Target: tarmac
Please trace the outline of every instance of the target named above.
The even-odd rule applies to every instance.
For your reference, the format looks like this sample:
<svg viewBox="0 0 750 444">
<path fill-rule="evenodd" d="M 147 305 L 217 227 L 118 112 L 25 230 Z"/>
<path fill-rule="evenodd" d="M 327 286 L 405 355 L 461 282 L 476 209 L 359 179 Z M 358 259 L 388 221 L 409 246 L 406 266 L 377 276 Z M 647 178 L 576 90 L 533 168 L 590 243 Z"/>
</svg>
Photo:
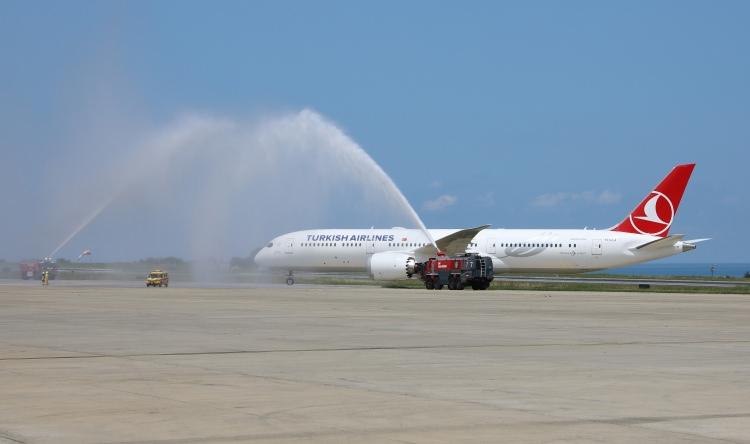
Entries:
<svg viewBox="0 0 750 444">
<path fill-rule="evenodd" d="M 340 442 L 456 443 L 467 442 L 559 443 L 566 442 L 750 442 L 750 296 L 734 295 L 566 292 L 397 290 L 368 287 L 150 288 L 111 287 L 106 285 L 18 285 L 9 281 L 0 284 L 0 443 L 143 443 Z"/>
</svg>

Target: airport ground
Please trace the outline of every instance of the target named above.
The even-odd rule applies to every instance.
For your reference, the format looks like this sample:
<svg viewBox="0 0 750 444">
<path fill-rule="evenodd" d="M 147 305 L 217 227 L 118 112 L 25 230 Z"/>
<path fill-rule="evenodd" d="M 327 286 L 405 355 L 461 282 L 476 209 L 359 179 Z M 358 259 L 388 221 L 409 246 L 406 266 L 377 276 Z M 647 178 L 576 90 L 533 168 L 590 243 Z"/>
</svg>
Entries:
<svg viewBox="0 0 750 444">
<path fill-rule="evenodd" d="M 96 443 L 369 442 L 750 442 L 750 297 L 746 295 L 514 291 L 462 292 L 392 289 L 364 286 L 275 286 L 224 288 L 144 288 L 126 283 L 55 281 L 49 288 L 6 281 L 0 285 L 0 443 Z"/>
</svg>

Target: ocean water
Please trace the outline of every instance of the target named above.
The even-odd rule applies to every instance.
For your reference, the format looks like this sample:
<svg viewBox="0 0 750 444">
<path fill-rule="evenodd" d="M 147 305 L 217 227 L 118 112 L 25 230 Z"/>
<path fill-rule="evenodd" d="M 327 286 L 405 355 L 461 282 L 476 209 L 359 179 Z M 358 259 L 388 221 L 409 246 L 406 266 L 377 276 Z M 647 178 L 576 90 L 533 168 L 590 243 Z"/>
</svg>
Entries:
<svg viewBox="0 0 750 444">
<path fill-rule="evenodd" d="M 714 265 L 714 276 L 744 277 L 745 273 L 750 272 L 750 263 L 657 263 L 640 264 L 621 268 L 606 270 L 590 274 L 613 274 L 632 275 L 655 276 L 694 276 L 711 277 L 711 266 Z"/>
</svg>

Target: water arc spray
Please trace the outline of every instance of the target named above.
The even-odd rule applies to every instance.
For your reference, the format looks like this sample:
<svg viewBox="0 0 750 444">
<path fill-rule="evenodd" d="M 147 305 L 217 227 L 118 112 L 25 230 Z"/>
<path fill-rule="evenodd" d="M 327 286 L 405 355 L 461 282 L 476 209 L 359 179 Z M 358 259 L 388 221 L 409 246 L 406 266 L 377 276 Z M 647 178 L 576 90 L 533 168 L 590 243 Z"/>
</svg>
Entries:
<svg viewBox="0 0 750 444">
<path fill-rule="evenodd" d="M 233 191 L 255 188 L 270 171 L 277 170 L 286 163 L 307 159 L 305 166 L 321 176 L 327 174 L 331 167 L 325 162 L 336 162 L 336 171 L 346 172 L 348 179 L 358 181 L 359 185 L 372 191 L 385 191 L 390 197 L 387 201 L 401 212 L 421 231 L 437 251 L 437 245 L 417 213 L 391 178 L 370 155 L 337 126 L 313 110 L 304 109 L 298 112 L 289 113 L 249 122 L 232 119 L 192 115 L 180 118 L 171 125 L 145 138 L 143 143 L 133 148 L 133 161 L 121 163 L 110 175 L 112 183 L 110 196 L 103 199 L 54 250 L 50 257 L 55 255 L 111 205 L 129 190 L 148 182 L 163 173 L 149 166 L 170 165 L 169 174 L 183 174 L 180 163 L 188 159 L 203 165 L 213 164 L 214 176 L 207 179 L 202 176 L 205 205 L 194 212 L 197 228 L 193 241 L 195 253 L 206 255 L 203 245 L 211 244 L 215 240 L 204 233 L 216 233 L 213 223 L 227 218 L 237 202 L 231 202 Z M 152 159 L 146 166 L 139 160 L 145 157 Z"/>
</svg>

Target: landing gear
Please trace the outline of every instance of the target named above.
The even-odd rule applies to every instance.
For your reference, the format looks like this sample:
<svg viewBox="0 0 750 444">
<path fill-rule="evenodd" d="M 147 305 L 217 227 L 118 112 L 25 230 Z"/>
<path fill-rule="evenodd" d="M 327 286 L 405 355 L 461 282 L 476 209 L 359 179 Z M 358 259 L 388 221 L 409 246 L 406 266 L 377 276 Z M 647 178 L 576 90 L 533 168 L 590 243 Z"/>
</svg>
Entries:
<svg viewBox="0 0 750 444">
<path fill-rule="evenodd" d="M 293 272 L 290 270 L 288 274 L 288 276 L 286 280 L 286 284 L 290 286 L 294 285 L 295 281 L 293 277 Z"/>
</svg>

